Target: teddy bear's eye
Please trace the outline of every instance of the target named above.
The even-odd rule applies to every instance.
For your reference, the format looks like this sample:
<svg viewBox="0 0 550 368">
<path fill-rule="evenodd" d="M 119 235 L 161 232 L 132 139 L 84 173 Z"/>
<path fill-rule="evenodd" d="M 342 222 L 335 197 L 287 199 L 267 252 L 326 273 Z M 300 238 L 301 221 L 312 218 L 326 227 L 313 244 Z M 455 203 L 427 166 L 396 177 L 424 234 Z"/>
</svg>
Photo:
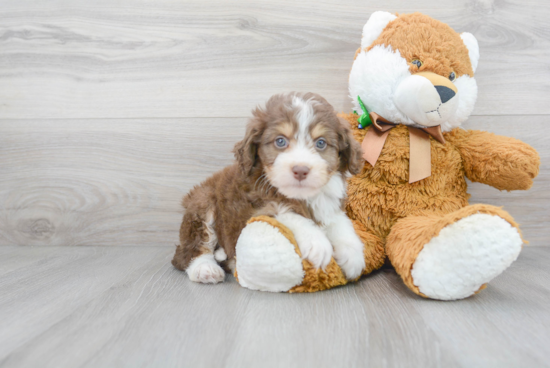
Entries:
<svg viewBox="0 0 550 368">
<path fill-rule="evenodd" d="M 454 81 L 456 78 L 456 74 L 453 72 L 451 72 L 449 76 L 450 81 Z"/>
<path fill-rule="evenodd" d="M 410 62 L 415 65 L 419 68 L 423 65 L 423 62 L 417 59 L 414 59 Z"/>
</svg>

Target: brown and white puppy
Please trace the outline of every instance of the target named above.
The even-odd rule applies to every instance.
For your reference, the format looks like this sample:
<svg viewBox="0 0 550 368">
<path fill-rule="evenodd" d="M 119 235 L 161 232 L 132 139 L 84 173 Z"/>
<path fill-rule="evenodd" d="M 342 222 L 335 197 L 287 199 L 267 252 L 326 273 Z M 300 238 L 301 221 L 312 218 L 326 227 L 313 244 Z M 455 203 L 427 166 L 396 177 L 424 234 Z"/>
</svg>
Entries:
<svg viewBox="0 0 550 368">
<path fill-rule="evenodd" d="M 340 121 L 331 105 L 321 96 L 311 93 L 290 93 L 272 96 L 263 108 L 256 108 L 246 130 L 245 138 L 234 146 L 236 163 L 222 170 L 191 190 L 184 198 L 183 205 L 186 210 L 180 230 L 180 242 L 172 262 L 176 268 L 186 271 L 193 282 L 214 283 L 223 281 L 225 274 L 222 268 L 231 269 L 234 262 L 236 241 L 249 218 L 258 215 L 271 215 L 292 231 L 304 258 L 308 259 L 314 266 L 325 268 L 333 255 L 349 280 L 358 277 L 364 267 L 363 246 L 343 208 L 346 195 L 346 175 L 358 173 L 363 165 L 360 146 L 353 138 L 346 123 Z"/>
</svg>

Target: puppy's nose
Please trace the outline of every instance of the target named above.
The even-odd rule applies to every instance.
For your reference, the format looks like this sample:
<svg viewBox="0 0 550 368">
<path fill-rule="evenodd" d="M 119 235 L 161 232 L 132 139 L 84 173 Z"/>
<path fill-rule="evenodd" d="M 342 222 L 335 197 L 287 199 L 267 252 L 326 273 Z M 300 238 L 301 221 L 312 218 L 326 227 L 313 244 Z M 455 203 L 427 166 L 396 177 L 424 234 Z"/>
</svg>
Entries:
<svg viewBox="0 0 550 368">
<path fill-rule="evenodd" d="M 310 170 L 308 167 L 304 166 L 294 166 L 292 169 L 295 179 L 297 179 L 299 181 L 305 180 Z"/>
<path fill-rule="evenodd" d="M 445 86 L 436 85 L 435 87 L 437 91 L 440 96 L 441 100 L 442 103 L 446 103 L 448 101 L 453 97 L 456 95 L 455 91 Z"/>
</svg>

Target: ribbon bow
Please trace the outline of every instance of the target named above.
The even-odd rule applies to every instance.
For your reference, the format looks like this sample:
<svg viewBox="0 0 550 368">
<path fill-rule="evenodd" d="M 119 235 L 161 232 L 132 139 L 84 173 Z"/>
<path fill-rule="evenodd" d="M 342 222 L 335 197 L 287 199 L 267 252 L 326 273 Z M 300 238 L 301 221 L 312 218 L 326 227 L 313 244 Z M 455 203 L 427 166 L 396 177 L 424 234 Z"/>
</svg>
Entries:
<svg viewBox="0 0 550 368">
<path fill-rule="evenodd" d="M 445 144 L 445 140 L 442 134 L 440 125 L 432 127 L 420 128 L 408 127 L 410 139 L 409 179 L 410 184 L 428 177 L 431 175 L 431 156 L 430 135 L 440 143 Z M 364 113 L 361 117 L 368 114 L 373 125 L 367 132 L 362 144 L 363 154 L 363 158 L 374 167 L 380 155 L 390 130 L 397 126 L 397 125 L 372 112 L 369 114 L 366 109 L 363 109 Z"/>
</svg>

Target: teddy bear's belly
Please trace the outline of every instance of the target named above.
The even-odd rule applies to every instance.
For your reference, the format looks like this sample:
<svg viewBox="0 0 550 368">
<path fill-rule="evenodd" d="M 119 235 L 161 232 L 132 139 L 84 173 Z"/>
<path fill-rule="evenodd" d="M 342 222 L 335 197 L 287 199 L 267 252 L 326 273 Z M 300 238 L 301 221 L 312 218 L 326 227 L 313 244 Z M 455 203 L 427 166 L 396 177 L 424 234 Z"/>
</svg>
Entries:
<svg viewBox="0 0 550 368">
<path fill-rule="evenodd" d="M 349 179 L 348 184 L 348 193 L 347 212 L 350 217 L 359 221 L 371 232 L 383 239 L 387 236 L 396 221 L 406 216 L 439 213 L 450 213 L 467 205 L 469 196 L 466 192 L 467 188 L 461 158 L 457 150 L 448 143 L 444 146 L 432 140 L 432 176 L 412 184 L 408 184 L 409 165 L 408 150 L 405 154 L 395 147 L 395 140 L 392 148 L 385 146 L 374 168 L 367 162 L 363 172 Z M 399 142 L 401 146 L 409 142 Z"/>
</svg>

